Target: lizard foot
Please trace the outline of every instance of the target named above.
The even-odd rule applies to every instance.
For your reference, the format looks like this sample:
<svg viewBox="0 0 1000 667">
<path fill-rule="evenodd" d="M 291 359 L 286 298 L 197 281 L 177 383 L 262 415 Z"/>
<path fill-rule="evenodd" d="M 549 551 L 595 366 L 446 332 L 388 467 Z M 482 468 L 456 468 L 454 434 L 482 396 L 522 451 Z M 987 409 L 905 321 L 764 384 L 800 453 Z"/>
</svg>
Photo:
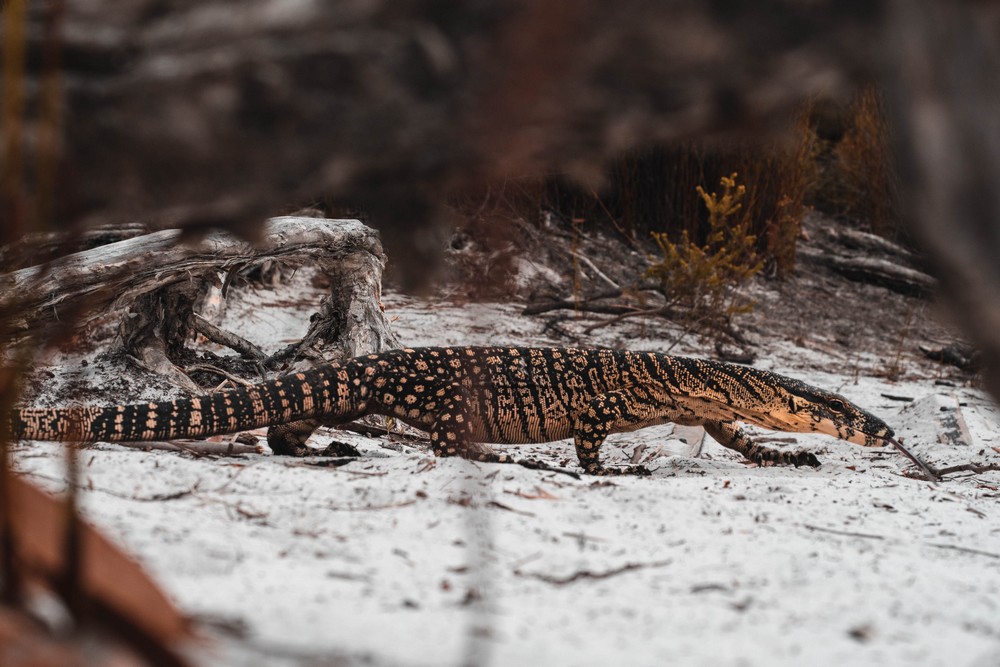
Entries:
<svg viewBox="0 0 1000 667">
<path fill-rule="evenodd" d="M 274 454 L 301 458 L 310 457 L 360 457 L 361 453 L 353 446 L 346 443 L 334 441 L 326 447 L 322 449 L 313 448 L 303 444 L 289 444 L 282 448 L 281 451 L 275 451 Z"/>
<path fill-rule="evenodd" d="M 586 473 L 599 476 L 615 476 L 626 475 L 647 476 L 651 475 L 651 472 L 646 466 L 636 465 L 605 467 L 599 464 L 594 464 L 586 468 Z"/>
<path fill-rule="evenodd" d="M 354 446 L 333 440 L 325 449 L 315 449 L 304 444 L 320 424 L 315 420 L 302 420 L 273 426 L 268 429 L 267 440 L 273 454 L 297 457 L 330 456 L 339 457 L 360 457 L 361 453 Z"/>
<path fill-rule="evenodd" d="M 806 450 L 788 451 L 784 451 L 762 447 L 758 447 L 747 457 L 752 461 L 761 466 L 786 465 L 814 467 L 818 467 L 822 464 L 815 455 Z"/>
<path fill-rule="evenodd" d="M 808 451 L 800 450 L 795 452 L 789 453 L 790 462 L 796 467 L 804 466 L 811 467 L 818 467 L 822 464 L 815 455 Z"/>
<path fill-rule="evenodd" d="M 344 457 L 360 457 L 362 453 L 353 446 L 349 444 L 337 441 L 333 441 L 325 448 L 321 450 L 317 450 L 309 448 L 312 451 L 301 456 L 321 456 Z"/>
</svg>

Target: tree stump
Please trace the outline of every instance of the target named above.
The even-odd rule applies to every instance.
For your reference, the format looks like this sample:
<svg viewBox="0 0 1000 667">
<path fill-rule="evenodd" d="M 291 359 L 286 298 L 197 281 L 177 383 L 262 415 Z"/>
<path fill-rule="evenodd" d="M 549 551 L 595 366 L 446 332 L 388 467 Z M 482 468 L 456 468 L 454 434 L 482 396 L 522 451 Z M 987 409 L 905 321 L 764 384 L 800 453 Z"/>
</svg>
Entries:
<svg viewBox="0 0 1000 667">
<path fill-rule="evenodd" d="M 285 217 L 269 220 L 260 243 L 253 244 L 216 232 L 193 244 L 183 242 L 180 230 L 164 230 L 70 255 L 44 266 L 27 268 L 0 277 L 0 291 L 16 298 L 22 317 L 12 325 L 18 334 L 39 333 L 72 313 L 82 323 L 113 310 L 122 312 L 117 351 L 128 355 L 145 367 L 190 390 L 201 390 L 177 365 L 187 352 L 187 345 L 194 332 L 237 350 L 253 367 L 272 370 L 319 359 L 338 359 L 398 347 L 398 342 L 389 328 L 381 307 L 381 278 L 385 260 L 377 232 L 355 220 L 334 220 L 303 217 Z M 234 277 L 273 263 L 289 266 L 313 265 L 330 280 L 331 293 L 322 300 L 304 339 L 270 357 L 237 334 L 219 330 L 196 312 L 212 284 L 227 290 Z"/>
</svg>

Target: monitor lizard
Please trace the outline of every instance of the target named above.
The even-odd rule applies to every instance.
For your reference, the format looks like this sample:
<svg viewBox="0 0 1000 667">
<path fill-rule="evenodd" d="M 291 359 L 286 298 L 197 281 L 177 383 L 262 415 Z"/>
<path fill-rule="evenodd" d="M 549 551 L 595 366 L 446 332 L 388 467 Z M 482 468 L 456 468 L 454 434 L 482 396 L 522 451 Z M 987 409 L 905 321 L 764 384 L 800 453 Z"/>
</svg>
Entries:
<svg viewBox="0 0 1000 667">
<path fill-rule="evenodd" d="M 373 413 L 389 416 L 429 433 L 433 451 L 440 456 L 461 455 L 478 461 L 515 462 L 510 455 L 473 450 L 468 443 L 483 442 L 503 444 L 540 443 L 573 437 L 581 467 L 590 474 L 643 473 L 642 466 L 602 467 L 599 448 L 608 435 L 669 422 L 686 425 L 702 425 L 715 440 L 756 463 L 819 466 L 819 461 L 809 450 L 782 451 L 753 443 L 738 421 L 780 431 L 824 433 L 862 446 L 882 446 L 894 435 L 883 421 L 838 395 L 782 375 L 742 365 L 656 353 L 606 349 L 471 346 L 403 349 L 362 356 L 249 386 L 192 398 L 118 406 L 12 410 L 8 424 L 11 437 L 24 440 L 103 441 L 145 441 L 209 436 L 269 426 L 268 442 L 275 454 L 302 455 L 322 453 L 303 444 L 317 426 L 343 424 Z"/>
</svg>

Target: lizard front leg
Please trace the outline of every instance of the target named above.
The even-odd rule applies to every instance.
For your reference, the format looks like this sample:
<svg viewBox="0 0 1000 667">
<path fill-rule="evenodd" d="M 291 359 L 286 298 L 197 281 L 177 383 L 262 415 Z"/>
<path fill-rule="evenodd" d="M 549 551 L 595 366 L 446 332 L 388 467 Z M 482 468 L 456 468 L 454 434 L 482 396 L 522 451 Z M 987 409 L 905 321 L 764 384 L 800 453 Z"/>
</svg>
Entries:
<svg viewBox="0 0 1000 667">
<path fill-rule="evenodd" d="M 805 450 L 783 451 L 755 444 L 743 429 L 734 422 L 730 421 L 720 421 L 718 422 L 706 422 L 703 427 L 710 436 L 724 446 L 740 453 L 749 460 L 761 465 L 771 464 L 818 467 L 821 462 L 810 452 Z"/>
</svg>

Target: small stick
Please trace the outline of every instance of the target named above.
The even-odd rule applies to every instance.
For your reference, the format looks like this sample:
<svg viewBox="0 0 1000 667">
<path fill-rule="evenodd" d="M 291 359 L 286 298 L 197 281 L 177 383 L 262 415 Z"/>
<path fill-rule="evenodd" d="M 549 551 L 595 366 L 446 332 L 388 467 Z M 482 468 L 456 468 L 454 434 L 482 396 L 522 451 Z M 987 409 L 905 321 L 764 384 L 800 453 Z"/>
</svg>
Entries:
<svg viewBox="0 0 1000 667">
<path fill-rule="evenodd" d="M 971 554 L 984 556 L 997 559 L 1000 559 L 1000 554 L 995 553 L 972 548 L 946 544 L 926 543 L 927 546 L 936 548 L 956 551 Z"/>
<path fill-rule="evenodd" d="M 666 315 L 670 312 L 669 309 L 657 307 L 650 309 L 635 309 L 624 312 L 607 319 L 601 320 L 594 324 L 587 327 L 583 332 L 588 334 L 599 328 L 613 324 L 632 317 Z"/>
<path fill-rule="evenodd" d="M 996 471 L 1000 470 L 1000 464 L 987 464 L 983 465 L 968 463 L 936 470 L 937 474 L 944 475 L 959 472 L 972 472 L 977 474 L 989 471 Z"/>
<path fill-rule="evenodd" d="M 535 578 L 541 581 L 555 585 L 566 585 L 582 579 L 600 580 L 631 571 L 642 569 L 664 567 L 670 564 L 671 559 L 647 563 L 627 563 L 623 566 L 602 572 L 594 572 L 587 570 L 578 571 L 570 575 L 562 577 L 536 573 L 525 573 L 519 570 L 514 570 L 515 576 Z"/>
<path fill-rule="evenodd" d="M 983 472 L 1000 470 L 1000 464 L 987 464 L 983 465 L 970 463 L 957 465 L 944 468 L 938 469 L 923 462 L 903 447 L 899 442 L 892 438 L 883 438 L 888 443 L 892 445 L 900 452 L 919 467 L 923 473 L 925 477 L 931 481 L 940 481 L 945 475 L 957 472 L 972 472 L 978 474 Z"/>
<path fill-rule="evenodd" d="M 884 437 L 884 441 L 890 444 L 918 467 L 923 472 L 926 477 L 932 481 L 941 481 L 941 473 L 933 469 L 907 450 L 903 445 L 896 440 L 890 437 Z"/>
<path fill-rule="evenodd" d="M 814 531 L 825 532 L 833 534 L 845 536 L 881 540 L 886 538 L 882 535 L 862 533 L 858 532 L 846 531 L 807 524 L 802 524 L 803 527 L 809 530 Z"/>
<path fill-rule="evenodd" d="M 566 475 L 578 480 L 581 479 L 580 474 L 574 471 L 556 467 L 534 459 L 520 459 L 512 462 L 518 465 L 530 469 L 546 471 Z"/>
<path fill-rule="evenodd" d="M 617 283 L 597 268 L 597 266 L 588 258 L 578 251 L 571 251 L 571 253 L 581 262 L 585 264 L 600 278 L 610 285 L 614 289 L 619 290 L 622 288 Z"/>
<path fill-rule="evenodd" d="M 195 312 L 193 319 L 193 329 L 214 343 L 228 347 L 251 359 L 260 362 L 266 359 L 267 355 L 255 344 L 235 334 L 222 330 Z"/>
<path fill-rule="evenodd" d="M 592 297 L 578 301 L 568 300 L 568 299 L 529 305 L 522 310 L 522 315 L 535 315 L 557 310 L 571 310 L 575 312 L 583 312 L 599 314 L 619 315 L 625 313 L 633 313 L 642 312 L 642 309 L 630 305 L 617 303 L 609 304 L 595 304 Z"/>
<path fill-rule="evenodd" d="M 906 396 L 881 393 L 880 396 L 887 399 L 895 401 L 906 402 L 913 402 L 915 399 L 912 397 Z"/>
<path fill-rule="evenodd" d="M 183 451 L 198 456 L 212 455 L 221 456 L 229 456 L 245 454 L 262 454 L 262 447 L 235 442 L 222 442 L 177 439 L 165 441 L 117 441 L 112 444 L 133 448 L 156 450 Z"/>
<path fill-rule="evenodd" d="M 356 511 L 377 511 L 389 509 L 394 509 L 406 507 L 414 504 L 418 501 L 414 499 L 410 499 L 404 501 L 379 505 L 372 505 L 355 507 L 351 506 L 335 506 L 331 504 L 326 505 L 326 509 L 333 511 L 355 512 Z"/>
<path fill-rule="evenodd" d="M 534 513 L 528 511 L 520 510 L 494 500 L 487 501 L 486 506 L 508 511 L 525 516 L 534 517 Z"/>
</svg>

